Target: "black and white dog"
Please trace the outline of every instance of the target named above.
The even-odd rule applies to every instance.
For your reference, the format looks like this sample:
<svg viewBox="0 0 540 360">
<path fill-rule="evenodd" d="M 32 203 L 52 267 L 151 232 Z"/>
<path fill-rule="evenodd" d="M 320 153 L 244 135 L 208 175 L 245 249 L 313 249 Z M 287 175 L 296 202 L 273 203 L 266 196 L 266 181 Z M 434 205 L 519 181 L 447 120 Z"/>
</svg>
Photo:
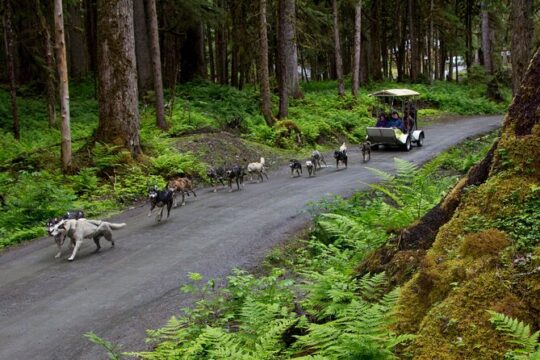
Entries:
<svg viewBox="0 0 540 360">
<path fill-rule="evenodd" d="M 291 170 L 291 177 L 294 177 L 294 172 L 296 172 L 297 176 L 301 176 L 302 172 L 302 166 L 300 162 L 296 159 L 291 159 L 289 162 L 289 166 Z"/>
<path fill-rule="evenodd" d="M 341 161 L 345 166 L 346 169 L 347 167 L 347 162 L 348 158 L 346 152 L 346 150 L 340 151 L 342 150 L 336 150 L 334 153 L 334 157 L 336 160 L 336 169 L 339 168 L 339 162 Z"/>
<path fill-rule="evenodd" d="M 366 140 L 366 141 L 363 142 L 361 146 L 361 150 L 363 157 L 363 162 L 367 162 L 370 161 L 371 153 L 371 142 Z"/>
<path fill-rule="evenodd" d="M 306 163 L 306 167 L 310 178 L 313 175 L 315 175 L 316 167 L 312 161 L 313 160 L 307 160 Z"/>
<path fill-rule="evenodd" d="M 156 206 L 162 209 L 161 210 L 156 218 L 157 222 L 160 222 L 162 218 L 164 208 L 167 207 L 167 218 L 169 217 L 170 211 L 173 205 L 174 197 L 174 191 L 170 190 L 171 189 L 158 190 L 157 186 L 149 187 L 148 193 L 148 197 L 151 204 L 151 208 L 148 214 L 149 218 L 152 214 L 152 212 Z"/>
<path fill-rule="evenodd" d="M 210 182 L 214 189 L 213 192 L 217 192 L 217 183 L 219 182 L 224 187 L 225 185 L 224 180 L 226 176 L 224 167 L 211 167 L 207 172 L 207 177 L 209 178 Z"/>
<path fill-rule="evenodd" d="M 62 228 L 58 229 L 57 225 L 64 220 L 77 220 L 85 217 L 84 213 L 79 210 L 73 210 L 69 211 L 61 217 L 56 217 L 48 220 L 45 225 L 50 236 L 53 236 L 58 248 L 58 252 L 55 257 L 56 258 L 61 257 L 61 249 L 64 243 L 66 236 L 66 231 Z M 72 241 L 69 246 L 72 247 L 75 245 Z"/>
<path fill-rule="evenodd" d="M 243 167 L 239 165 L 234 165 L 231 167 L 226 169 L 225 171 L 225 175 L 228 180 L 229 190 L 229 192 L 232 192 L 232 184 L 233 180 L 235 181 L 237 186 L 237 190 L 240 190 L 240 184 L 243 187 L 244 176 L 246 175 L 245 171 Z"/>
<path fill-rule="evenodd" d="M 321 163 L 321 162 L 324 163 L 325 167 L 327 166 L 327 165 L 322 154 L 317 150 L 314 150 L 311 155 L 311 161 L 315 167 L 315 171 L 318 168 L 322 168 Z"/>
</svg>

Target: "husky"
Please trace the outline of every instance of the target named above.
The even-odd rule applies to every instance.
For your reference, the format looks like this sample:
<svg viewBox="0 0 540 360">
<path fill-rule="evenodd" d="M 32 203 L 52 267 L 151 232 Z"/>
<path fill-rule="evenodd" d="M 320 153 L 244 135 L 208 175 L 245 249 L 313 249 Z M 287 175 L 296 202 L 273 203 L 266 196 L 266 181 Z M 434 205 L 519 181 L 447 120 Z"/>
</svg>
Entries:
<svg viewBox="0 0 540 360">
<path fill-rule="evenodd" d="M 322 167 L 321 162 L 324 163 L 325 167 L 327 167 L 327 165 L 321 152 L 317 150 L 314 150 L 311 155 L 311 161 L 314 165 L 315 167 L 315 171 L 317 168 L 321 169 Z"/>
<path fill-rule="evenodd" d="M 185 206 L 185 194 L 190 195 L 190 191 L 196 198 L 197 196 L 193 189 L 193 185 L 191 180 L 186 177 L 175 177 L 168 182 L 168 189 L 174 192 L 174 202 L 173 206 L 175 209 L 178 205 L 178 202 L 176 200 L 176 196 L 178 192 L 182 195 L 182 199 L 181 206 Z"/>
<path fill-rule="evenodd" d="M 306 167 L 310 178 L 313 175 L 315 175 L 316 167 L 312 161 L 311 160 L 307 160 L 306 163 Z"/>
<path fill-rule="evenodd" d="M 112 248 L 115 244 L 112 238 L 112 230 L 121 229 L 127 225 L 124 223 L 112 223 L 100 220 L 74 219 L 70 219 L 66 220 L 62 220 L 54 226 L 52 233 L 53 237 L 64 231 L 67 237 L 68 236 L 75 245 L 72 253 L 68 260 L 73 261 L 80 247 L 85 239 L 93 239 L 96 245 L 95 253 L 99 251 L 101 247 L 99 241 L 102 236 L 111 243 Z M 61 251 L 54 257 L 57 258 L 61 256 Z"/>
<path fill-rule="evenodd" d="M 250 176 L 250 181 L 252 181 L 252 176 L 253 174 L 257 175 L 260 180 L 260 182 L 264 182 L 263 175 L 264 175 L 268 181 L 268 176 L 266 172 L 265 165 L 265 161 L 264 157 L 260 157 L 260 162 L 257 162 L 249 163 L 247 167 L 247 172 Z"/>
<path fill-rule="evenodd" d="M 64 243 L 66 235 L 65 231 L 61 230 L 54 237 L 51 233 L 55 230 L 55 226 L 63 220 L 76 219 L 80 219 L 85 217 L 84 213 L 79 210 L 72 210 L 74 211 L 69 211 L 61 217 L 56 217 L 48 220 L 45 224 L 47 231 L 50 236 L 53 236 L 58 248 L 58 252 L 55 257 L 56 258 L 61 257 L 61 249 Z M 70 242 L 70 246 L 72 249 L 75 244 L 72 242 Z"/>
<path fill-rule="evenodd" d="M 291 170 L 291 177 L 294 177 L 294 173 L 296 172 L 297 176 L 301 176 L 302 172 L 302 166 L 300 162 L 296 159 L 291 159 L 289 162 L 289 166 Z"/>
</svg>

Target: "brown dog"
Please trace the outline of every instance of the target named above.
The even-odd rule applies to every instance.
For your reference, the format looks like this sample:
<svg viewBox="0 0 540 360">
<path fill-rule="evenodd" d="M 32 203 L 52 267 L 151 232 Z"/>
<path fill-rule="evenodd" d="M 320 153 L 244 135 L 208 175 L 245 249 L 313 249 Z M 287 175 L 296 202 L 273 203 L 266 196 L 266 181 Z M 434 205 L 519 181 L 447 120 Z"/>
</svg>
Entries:
<svg viewBox="0 0 540 360">
<path fill-rule="evenodd" d="M 176 193 L 182 193 L 182 201 L 181 206 L 185 206 L 185 193 L 189 196 L 191 191 L 195 197 L 197 196 L 192 187 L 192 182 L 189 178 L 183 177 L 176 177 L 168 181 L 168 188 L 174 192 L 175 203 L 174 203 L 173 207 L 177 207 L 178 205 L 176 201 Z"/>
</svg>

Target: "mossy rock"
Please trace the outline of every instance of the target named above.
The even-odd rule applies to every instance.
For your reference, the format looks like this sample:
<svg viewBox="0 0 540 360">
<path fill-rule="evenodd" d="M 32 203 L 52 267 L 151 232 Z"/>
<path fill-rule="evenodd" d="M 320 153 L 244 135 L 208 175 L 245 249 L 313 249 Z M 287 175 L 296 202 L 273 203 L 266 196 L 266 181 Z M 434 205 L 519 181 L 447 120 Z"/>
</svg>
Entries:
<svg viewBox="0 0 540 360">
<path fill-rule="evenodd" d="M 486 255 L 498 255 L 500 251 L 507 247 L 510 243 L 505 233 L 496 229 L 489 229 L 480 233 L 468 234 L 464 237 L 460 251 L 461 256 L 470 256 L 475 258 Z"/>
<path fill-rule="evenodd" d="M 457 287 L 442 301 L 432 308 L 422 322 L 416 338 L 410 347 L 415 359 L 502 359 L 509 347 L 502 334 L 496 331 L 489 321 L 489 315 L 486 310 L 500 308 L 499 303 L 506 296 L 508 289 L 500 284 L 505 276 L 497 271 L 489 271 L 478 276 Z"/>
</svg>

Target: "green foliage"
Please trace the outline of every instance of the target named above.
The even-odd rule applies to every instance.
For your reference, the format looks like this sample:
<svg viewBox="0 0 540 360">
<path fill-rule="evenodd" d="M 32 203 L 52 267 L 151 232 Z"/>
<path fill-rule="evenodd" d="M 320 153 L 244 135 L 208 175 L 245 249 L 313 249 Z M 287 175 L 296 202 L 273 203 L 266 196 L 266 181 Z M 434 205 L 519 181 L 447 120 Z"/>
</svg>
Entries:
<svg viewBox="0 0 540 360">
<path fill-rule="evenodd" d="M 193 154 L 189 153 L 180 154 L 175 152 L 170 152 L 159 155 L 151 160 L 151 173 L 155 175 L 160 175 L 167 178 L 173 176 L 182 175 L 192 177 L 197 175 L 201 177 L 205 176 L 206 169 L 198 159 Z"/>
<path fill-rule="evenodd" d="M 391 311 L 398 298 L 399 288 L 383 296 L 381 288 L 386 287 L 384 273 L 373 276 L 367 274 L 361 279 L 355 290 L 360 291 L 360 296 L 355 296 L 350 292 L 351 286 L 344 287 L 340 281 L 326 292 L 326 296 L 321 298 L 319 290 L 314 298 L 312 293 L 308 295 L 309 302 L 317 300 L 318 304 L 328 315 L 333 315 L 333 320 L 323 323 L 312 323 L 307 325 L 307 334 L 299 337 L 295 347 L 300 352 L 317 354 L 300 357 L 305 359 L 320 358 L 345 359 L 373 358 L 380 359 L 391 359 L 396 358 L 391 351 L 396 346 L 413 338 L 409 335 L 396 335 L 388 330 L 390 326 L 395 320 Z M 348 284 L 357 283 L 353 279 L 349 279 Z M 329 313 L 327 309 L 333 309 Z M 337 309 L 336 304 L 340 305 Z"/>
<path fill-rule="evenodd" d="M 121 359 L 121 355 L 118 347 L 108 341 L 105 340 L 101 338 L 93 332 L 89 332 L 83 335 L 92 342 L 106 349 L 107 351 L 108 358 L 111 360 L 119 360 Z"/>
<path fill-rule="evenodd" d="M 512 197 L 502 200 L 503 205 L 516 206 L 515 210 L 510 214 L 500 214 L 493 219 L 489 219 L 481 215 L 472 216 L 466 223 L 465 228 L 466 232 L 477 232 L 491 228 L 499 229 L 510 235 L 513 241 L 513 245 L 517 250 L 528 251 L 534 248 L 539 243 L 540 237 L 540 189 L 536 188 L 523 199 Z"/>
<path fill-rule="evenodd" d="M 491 316 L 490 320 L 497 330 L 508 336 L 510 338 L 509 342 L 517 348 L 506 353 L 505 358 L 519 360 L 540 359 L 540 342 L 539 344 L 540 331 L 531 334 L 530 326 L 519 320 L 494 311 L 488 311 Z"/>
<path fill-rule="evenodd" d="M 370 184 L 371 188 L 385 195 L 388 201 L 380 202 L 378 211 L 381 218 L 385 219 L 384 227 L 387 229 L 397 229 L 402 228 L 411 223 L 437 204 L 441 196 L 451 185 L 455 179 L 448 178 L 433 182 L 429 175 L 421 171 L 412 163 L 396 158 L 395 163 L 396 175 L 380 170 L 372 168 L 367 168 L 385 182 L 378 184 Z"/>
</svg>

